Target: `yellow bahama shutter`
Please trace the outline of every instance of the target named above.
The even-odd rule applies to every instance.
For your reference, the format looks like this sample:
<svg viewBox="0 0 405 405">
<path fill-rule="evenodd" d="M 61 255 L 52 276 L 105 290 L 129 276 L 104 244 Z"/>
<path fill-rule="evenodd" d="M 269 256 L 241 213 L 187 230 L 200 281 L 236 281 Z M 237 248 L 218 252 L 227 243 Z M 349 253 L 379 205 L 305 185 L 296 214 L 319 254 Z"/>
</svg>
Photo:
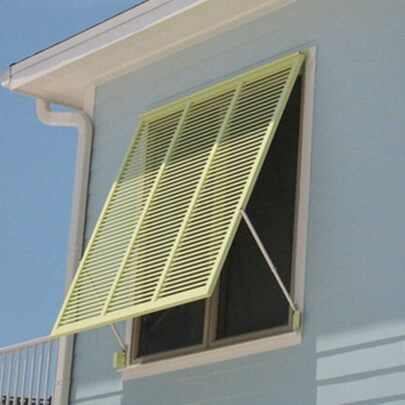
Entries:
<svg viewBox="0 0 405 405">
<path fill-rule="evenodd" d="M 297 53 L 141 116 L 139 125 L 122 168 L 113 186 L 61 310 L 52 334 L 58 336 L 77 332 L 208 297 L 212 292 L 241 218 L 241 210 L 245 208 L 291 91 L 304 59 L 303 54 Z"/>
</svg>

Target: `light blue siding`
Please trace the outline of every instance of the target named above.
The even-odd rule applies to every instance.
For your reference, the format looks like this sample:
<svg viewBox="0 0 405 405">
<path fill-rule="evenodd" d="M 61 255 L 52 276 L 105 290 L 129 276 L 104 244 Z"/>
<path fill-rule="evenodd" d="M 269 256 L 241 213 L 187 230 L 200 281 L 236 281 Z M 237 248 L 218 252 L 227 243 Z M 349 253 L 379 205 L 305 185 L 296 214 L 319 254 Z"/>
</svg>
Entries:
<svg viewBox="0 0 405 405">
<path fill-rule="evenodd" d="M 76 339 L 71 403 L 79 405 L 180 404 L 358 404 L 405 404 L 405 95 L 405 24 L 405 2 L 401 0 L 300 0 L 291 5 L 162 60 L 97 88 L 95 115 L 95 134 L 86 233 L 88 239 L 136 127 L 138 114 L 290 52 L 318 45 L 311 171 L 311 179 L 303 343 L 295 347 L 126 382 L 111 367 L 112 353 L 120 349 L 108 327 L 80 334 Z"/>
</svg>

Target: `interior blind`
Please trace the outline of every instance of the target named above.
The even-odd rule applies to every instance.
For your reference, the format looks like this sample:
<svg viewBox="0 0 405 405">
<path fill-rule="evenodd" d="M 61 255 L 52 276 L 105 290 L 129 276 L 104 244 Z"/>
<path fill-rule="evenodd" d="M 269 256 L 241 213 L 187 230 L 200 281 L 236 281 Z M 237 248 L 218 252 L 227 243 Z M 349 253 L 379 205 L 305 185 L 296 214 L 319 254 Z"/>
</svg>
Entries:
<svg viewBox="0 0 405 405">
<path fill-rule="evenodd" d="M 113 185 L 52 332 L 53 337 L 70 334 L 208 297 L 212 293 L 241 218 L 240 211 L 245 208 L 270 145 L 285 106 L 304 59 L 304 54 L 297 53 L 140 116 L 140 123 L 116 181 Z"/>
</svg>

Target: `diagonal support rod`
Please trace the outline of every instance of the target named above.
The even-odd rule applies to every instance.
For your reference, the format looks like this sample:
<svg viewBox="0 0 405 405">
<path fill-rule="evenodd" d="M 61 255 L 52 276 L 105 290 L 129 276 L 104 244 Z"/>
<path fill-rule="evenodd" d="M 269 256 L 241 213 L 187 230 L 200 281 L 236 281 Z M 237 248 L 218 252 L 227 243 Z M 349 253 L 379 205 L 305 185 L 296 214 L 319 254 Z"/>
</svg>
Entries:
<svg viewBox="0 0 405 405">
<path fill-rule="evenodd" d="M 279 275 L 277 269 L 272 261 L 270 256 L 262 242 L 247 214 L 245 210 L 241 210 L 241 214 L 252 235 L 269 267 L 281 289 L 290 306 L 294 312 L 298 311 L 297 307 L 294 303 L 289 293 Z"/>
<path fill-rule="evenodd" d="M 118 330 L 115 324 L 110 324 L 112 330 L 117 340 L 120 347 L 123 352 L 126 352 L 126 346 L 121 336 L 120 335 Z"/>
</svg>

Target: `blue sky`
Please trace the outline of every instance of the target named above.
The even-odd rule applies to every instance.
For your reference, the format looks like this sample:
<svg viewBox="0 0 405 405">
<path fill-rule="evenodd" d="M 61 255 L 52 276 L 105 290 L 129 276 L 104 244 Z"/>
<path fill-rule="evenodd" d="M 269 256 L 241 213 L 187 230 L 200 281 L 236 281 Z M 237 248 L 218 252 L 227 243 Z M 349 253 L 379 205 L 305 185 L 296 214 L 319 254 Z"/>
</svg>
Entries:
<svg viewBox="0 0 405 405">
<path fill-rule="evenodd" d="M 49 334 L 62 299 L 70 216 L 76 140 L 75 130 L 48 127 L 41 124 L 35 115 L 35 103 L 33 99 L 0 89 L 0 288 L 0 347 Z M 0 22 L 0 71 L 5 72 L 9 64 L 27 56 L 132 6 L 140 1 L 134 0 L 2 0 Z"/>
</svg>

